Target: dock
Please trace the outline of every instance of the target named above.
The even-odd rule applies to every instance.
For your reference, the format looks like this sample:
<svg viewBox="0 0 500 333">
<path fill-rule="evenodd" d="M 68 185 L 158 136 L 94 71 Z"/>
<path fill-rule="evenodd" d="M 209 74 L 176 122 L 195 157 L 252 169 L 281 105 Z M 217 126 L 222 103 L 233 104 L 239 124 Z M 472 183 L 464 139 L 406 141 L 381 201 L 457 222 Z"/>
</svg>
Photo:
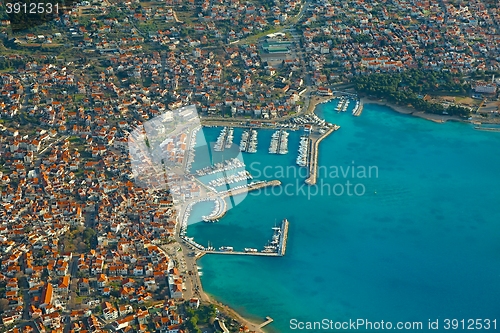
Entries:
<svg viewBox="0 0 500 333">
<path fill-rule="evenodd" d="M 272 257 L 281 256 L 279 253 L 273 252 L 266 253 L 262 252 L 253 252 L 233 251 L 205 251 L 205 254 L 214 254 L 233 255 L 242 255 L 261 256 Z"/>
<path fill-rule="evenodd" d="M 224 198 L 222 198 L 218 197 L 214 199 L 219 202 L 219 207 L 218 211 L 206 217 L 206 221 L 213 221 L 217 220 L 221 218 L 226 214 L 227 210 L 227 204 Z"/>
<path fill-rule="evenodd" d="M 363 104 L 362 100 L 359 100 L 359 105 L 357 109 L 357 111 L 356 109 L 354 113 L 353 111 L 353 115 L 357 117 L 360 116 L 363 110 L 364 105 Z"/>
<path fill-rule="evenodd" d="M 222 194 L 218 199 L 222 201 L 219 212 L 207 218 L 208 221 L 214 221 L 219 219 L 223 217 L 227 212 L 227 204 L 224 199 L 229 197 L 234 196 L 267 187 L 272 186 L 280 186 L 282 181 L 277 180 L 265 181 L 259 183 L 251 184 L 247 186 L 235 189 Z"/>
<path fill-rule="evenodd" d="M 286 219 L 283 220 L 281 231 L 282 229 L 282 236 L 280 239 L 279 248 L 279 252 L 277 253 L 281 256 L 284 256 L 286 251 L 287 238 L 288 234 L 289 221 Z"/>
<path fill-rule="evenodd" d="M 500 132 L 500 127 L 498 128 L 492 127 L 488 127 L 474 126 L 474 129 L 477 130 L 485 131 Z"/>
<path fill-rule="evenodd" d="M 253 256 L 276 257 L 281 257 L 285 255 L 287 243 L 288 234 L 289 226 L 289 221 L 286 219 L 284 219 L 281 225 L 281 234 L 277 248 L 277 252 L 254 252 L 232 251 L 225 251 L 212 249 L 208 251 L 205 247 L 202 251 L 199 247 L 198 250 L 201 250 L 198 255 L 200 257 L 206 254 L 234 255 L 248 255 Z M 195 247 L 200 244 L 195 245 L 194 241 L 188 238 L 184 239 L 185 242 Z"/>
<path fill-rule="evenodd" d="M 336 130 L 337 130 L 341 127 L 336 125 L 317 138 L 311 138 L 311 148 L 309 152 L 309 178 L 305 179 L 306 184 L 311 185 L 316 184 L 317 176 L 317 165 L 318 159 L 319 143 L 325 138 L 329 135 Z"/>
<path fill-rule="evenodd" d="M 234 196 L 248 192 L 266 187 L 273 186 L 280 186 L 282 181 L 278 180 L 272 180 L 270 181 L 266 181 L 259 183 L 251 184 L 247 186 L 233 190 L 230 190 L 222 195 L 222 198 L 231 197 L 229 196 Z"/>
<path fill-rule="evenodd" d="M 273 322 L 273 319 L 271 317 L 267 316 L 266 317 L 266 321 L 259 325 L 259 328 L 262 328 L 267 325 Z"/>
</svg>

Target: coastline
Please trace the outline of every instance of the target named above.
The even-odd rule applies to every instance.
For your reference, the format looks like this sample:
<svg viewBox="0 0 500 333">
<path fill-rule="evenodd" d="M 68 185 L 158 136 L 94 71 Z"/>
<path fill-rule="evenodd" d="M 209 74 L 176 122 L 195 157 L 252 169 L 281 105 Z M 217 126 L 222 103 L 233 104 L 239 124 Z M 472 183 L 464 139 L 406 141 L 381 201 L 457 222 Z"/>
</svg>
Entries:
<svg viewBox="0 0 500 333">
<path fill-rule="evenodd" d="M 263 329 L 259 328 L 257 323 L 259 319 L 252 319 L 254 320 L 246 319 L 238 313 L 238 312 L 227 305 L 222 303 L 218 301 L 211 295 L 204 292 L 201 287 L 201 281 L 200 283 L 200 293 L 204 299 L 208 302 L 217 306 L 221 312 L 227 313 L 230 317 L 236 319 L 239 323 L 248 327 L 250 331 L 263 332 Z M 409 114 L 419 116 L 414 113 L 418 113 L 415 109 L 408 107 L 404 107 L 378 100 L 374 100 L 366 98 L 362 98 L 363 102 L 369 104 L 375 104 L 385 106 L 390 108 L 399 113 L 404 114 Z M 323 96 L 314 100 L 314 105 L 313 110 L 320 104 L 328 101 L 333 98 L 329 96 Z M 434 121 L 437 122 L 445 122 L 443 121 Z M 311 100 L 311 105 L 313 102 L 313 100 Z M 429 119 L 427 119 L 433 121 L 435 120 Z M 453 119 L 447 119 L 448 121 Z"/>
<path fill-rule="evenodd" d="M 265 333 L 258 323 L 244 317 L 234 309 L 227 305 L 220 302 L 212 295 L 206 293 L 203 289 L 201 278 L 198 274 L 197 261 L 203 256 L 196 256 L 194 259 L 195 275 L 194 273 L 196 281 L 199 288 L 198 292 L 201 300 L 214 305 L 223 313 L 227 316 L 234 319 L 242 326 L 246 326 L 250 332 Z M 362 97 L 359 101 L 363 104 L 375 104 L 388 107 L 393 110 L 401 114 L 405 114 L 418 117 L 438 123 L 443 123 L 447 121 L 465 121 L 457 117 L 442 115 L 427 114 L 410 107 L 401 106 L 382 100 L 373 99 L 366 97 Z M 307 110 L 303 113 L 306 114 L 315 113 L 319 104 L 327 103 L 336 98 L 336 96 L 316 96 L 311 96 Z M 222 126 L 227 124 L 218 124 Z"/>
<path fill-rule="evenodd" d="M 374 99 L 366 97 L 359 98 L 363 104 L 375 104 L 388 107 L 394 111 L 403 114 L 410 115 L 421 118 L 438 123 L 444 123 L 450 121 L 468 122 L 468 121 L 458 117 L 454 116 L 441 115 L 433 114 L 426 113 L 422 111 L 417 111 L 415 108 L 407 106 L 402 106 L 391 103 L 381 99 Z"/>
<path fill-rule="evenodd" d="M 210 304 L 216 305 L 219 311 L 232 318 L 239 322 L 242 327 L 248 328 L 249 332 L 261 333 L 265 333 L 260 326 L 260 325 L 254 322 L 249 319 L 245 318 L 241 315 L 235 310 L 227 305 L 220 302 L 216 300 L 213 296 L 206 293 L 206 292 L 201 291 L 207 299 Z"/>
<path fill-rule="evenodd" d="M 315 95 L 310 98 L 310 100 L 308 108 L 305 113 L 305 114 L 314 113 L 316 109 L 317 106 L 321 104 L 326 103 L 336 98 L 336 96 L 319 96 Z"/>
<path fill-rule="evenodd" d="M 203 289 L 201 278 L 198 274 L 198 269 L 196 268 L 194 273 L 197 284 L 199 288 L 198 292 L 201 300 L 207 303 L 215 305 L 219 310 L 227 316 L 234 319 L 242 326 L 246 326 L 250 332 L 265 333 L 258 323 L 244 317 L 234 309 L 227 305 L 220 302 L 212 295 L 206 293 Z M 403 114 L 411 115 L 438 123 L 443 123 L 447 121 L 462 121 L 464 120 L 457 117 L 439 115 L 427 114 L 410 107 L 401 106 L 381 100 L 372 99 L 367 97 L 362 97 L 359 101 L 363 104 L 375 104 L 388 107 L 394 111 Z M 303 113 L 306 114 L 315 113 L 318 105 L 329 102 L 337 97 L 335 96 L 316 96 L 311 96 L 307 110 Z M 197 262 L 202 256 L 196 256 L 194 259 L 194 267 L 198 267 Z M 227 124 L 221 123 L 219 126 Z"/>
<path fill-rule="evenodd" d="M 218 301 L 211 295 L 204 291 L 200 275 L 198 269 L 198 261 L 204 254 L 199 252 L 193 257 L 187 255 L 183 255 L 187 265 L 194 273 L 191 275 L 186 275 L 189 281 L 189 286 L 192 291 L 192 297 L 198 297 L 201 302 L 215 305 L 219 310 L 222 313 L 238 322 L 242 326 L 246 326 L 251 332 L 260 333 L 265 333 L 260 326 L 260 325 L 249 319 L 244 317 L 227 305 Z M 178 242 L 182 249 L 183 254 L 192 252 L 193 250 L 183 241 L 179 239 Z M 196 292 L 195 287 L 197 287 Z"/>
</svg>

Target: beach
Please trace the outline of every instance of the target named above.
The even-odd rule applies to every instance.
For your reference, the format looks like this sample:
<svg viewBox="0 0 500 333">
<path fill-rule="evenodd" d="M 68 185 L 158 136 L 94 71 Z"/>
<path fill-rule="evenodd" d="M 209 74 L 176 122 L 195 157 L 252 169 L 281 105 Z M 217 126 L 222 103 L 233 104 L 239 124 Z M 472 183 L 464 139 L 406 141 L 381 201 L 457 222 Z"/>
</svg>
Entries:
<svg viewBox="0 0 500 333">
<path fill-rule="evenodd" d="M 402 114 L 412 115 L 421 118 L 432 121 L 438 123 L 443 123 L 447 121 L 460 121 L 465 122 L 467 121 L 459 117 L 426 113 L 422 111 L 419 111 L 409 106 L 403 106 L 388 102 L 384 100 L 380 99 L 374 99 L 366 97 L 362 97 L 360 100 L 364 105 L 369 104 L 375 104 L 389 107 L 392 110 Z"/>
</svg>

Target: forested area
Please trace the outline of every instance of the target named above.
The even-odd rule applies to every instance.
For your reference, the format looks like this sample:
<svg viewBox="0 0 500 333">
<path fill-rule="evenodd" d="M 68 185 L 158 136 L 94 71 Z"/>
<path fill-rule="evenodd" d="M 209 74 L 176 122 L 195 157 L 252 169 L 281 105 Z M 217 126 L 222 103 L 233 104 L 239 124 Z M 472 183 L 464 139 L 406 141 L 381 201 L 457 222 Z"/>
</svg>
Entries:
<svg viewBox="0 0 500 333">
<path fill-rule="evenodd" d="M 459 106 L 453 105 L 446 108 L 440 103 L 435 103 L 424 100 L 423 96 L 428 93 L 434 93 L 459 94 L 463 95 L 467 93 L 467 87 L 463 79 L 460 75 L 453 75 L 448 72 L 438 71 L 425 71 L 412 69 L 399 73 L 376 73 L 364 76 L 360 76 L 355 79 L 356 90 L 369 96 L 373 96 L 379 98 L 384 98 L 391 102 L 401 105 L 406 105 L 411 104 L 415 109 L 429 113 L 442 114 L 445 112 L 450 115 L 465 117 L 469 116 L 471 111 L 467 108 Z"/>
</svg>

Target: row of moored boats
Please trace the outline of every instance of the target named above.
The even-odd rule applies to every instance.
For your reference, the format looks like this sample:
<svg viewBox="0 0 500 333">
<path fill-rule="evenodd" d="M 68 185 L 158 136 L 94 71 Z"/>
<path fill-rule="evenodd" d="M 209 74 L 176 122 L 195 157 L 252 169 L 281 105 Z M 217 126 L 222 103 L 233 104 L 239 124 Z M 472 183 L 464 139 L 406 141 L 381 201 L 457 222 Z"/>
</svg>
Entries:
<svg viewBox="0 0 500 333">
<path fill-rule="evenodd" d="M 234 129 L 231 127 L 223 127 L 218 137 L 214 147 L 214 150 L 218 152 L 224 151 L 224 149 L 228 149 L 231 148 L 233 142 L 234 136 Z"/>
<path fill-rule="evenodd" d="M 273 235 L 271 240 L 266 244 L 261 252 L 264 253 L 278 253 L 280 245 L 282 235 L 282 231 L 280 227 L 275 226 L 271 229 L 273 229 Z M 218 250 L 222 252 L 233 252 L 234 248 L 230 246 L 221 246 Z M 244 252 L 249 253 L 257 253 L 259 249 L 253 248 L 244 248 Z M 209 243 L 208 247 L 204 249 L 207 251 L 215 251 L 215 248 L 210 245 Z"/>
<path fill-rule="evenodd" d="M 273 234 L 272 238 L 264 248 L 262 251 L 264 253 L 275 253 L 279 251 L 279 248 L 280 240 L 282 236 L 282 231 L 280 227 L 275 226 L 275 227 L 271 228 L 273 229 Z"/>
<path fill-rule="evenodd" d="M 215 204 L 214 208 L 210 214 L 202 216 L 202 220 L 205 222 L 209 222 L 212 223 L 217 222 L 220 220 L 212 218 L 215 216 L 217 216 L 221 214 L 221 210 L 225 207 L 221 207 L 224 205 L 220 203 L 222 199 L 218 199 L 220 200 L 215 200 Z"/>
<path fill-rule="evenodd" d="M 347 111 L 348 105 L 349 107 L 350 100 L 342 96 L 341 98 L 340 96 L 340 100 L 336 108 L 336 111 L 339 112 L 343 112 Z"/>
<path fill-rule="evenodd" d="M 213 187 L 223 186 L 223 185 L 235 183 L 248 180 L 253 178 L 250 173 L 246 170 L 241 170 L 243 171 L 239 171 L 235 174 L 229 175 L 215 179 L 211 180 L 208 184 Z"/>
<path fill-rule="evenodd" d="M 230 159 L 220 163 L 216 163 L 212 166 L 208 166 L 198 170 L 196 171 L 196 175 L 201 176 L 213 174 L 220 172 L 227 171 L 239 168 L 241 168 L 245 167 L 245 166 L 244 162 L 243 162 L 237 158 L 233 158 L 231 159 Z"/>
<path fill-rule="evenodd" d="M 247 130 L 243 131 L 240 143 L 240 151 L 250 153 L 256 153 L 257 151 L 257 131 L 253 129 L 251 130 Z"/>
<path fill-rule="evenodd" d="M 219 251 L 224 252 L 233 252 L 234 248 L 230 246 L 221 246 L 220 248 L 219 246 Z M 255 248 L 246 248 L 243 250 L 247 253 L 255 253 L 259 251 Z M 211 247 L 207 248 L 207 251 L 215 251 L 215 248 Z"/>
<path fill-rule="evenodd" d="M 347 97 L 342 96 L 336 108 L 336 111 L 339 112 L 346 112 L 351 101 L 351 99 Z M 352 111 L 352 113 L 354 116 L 358 116 L 360 113 L 360 100 L 358 99 L 356 99 L 356 103 Z"/>
<path fill-rule="evenodd" d="M 283 130 L 279 130 L 272 134 L 272 136 L 269 151 L 269 153 L 274 154 L 287 154 L 288 152 L 288 139 L 289 133 Z"/>
<path fill-rule="evenodd" d="M 308 136 L 303 135 L 300 139 L 298 152 L 298 156 L 296 160 L 297 165 L 303 167 L 307 166 L 308 157 L 309 149 L 309 140 Z"/>
</svg>

